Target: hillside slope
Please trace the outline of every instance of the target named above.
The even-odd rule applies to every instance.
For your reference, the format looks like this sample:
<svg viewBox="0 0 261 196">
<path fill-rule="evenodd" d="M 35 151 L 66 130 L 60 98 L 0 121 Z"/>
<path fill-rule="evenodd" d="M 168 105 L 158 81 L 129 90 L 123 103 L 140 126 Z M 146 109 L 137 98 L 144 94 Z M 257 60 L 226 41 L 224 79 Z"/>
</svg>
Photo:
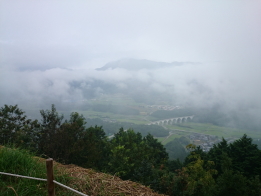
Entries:
<svg viewBox="0 0 261 196">
<path fill-rule="evenodd" d="M 124 181 L 119 178 L 115 176 L 103 173 L 97 172 L 91 169 L 87 169 L 83 168 L 73 165 L 62 165 L 58 163 L 54 164 L 57 168 L 57 169 L 68 175 L 73 178 L 69 182 L 69 186 L 78 188 L 78 190 L 89 195 L 97 196 L 100 195 L 123 196 L 121 195 L 136 196 L 162 196 L 162 194 L 158 194 L 153 191 L 149 188 L 135 182 L 129 181 Z"/>
<path fill-rule="evenodd" d="M 64 165 L 54 161 L 54 176 L 55 180 L 65 185 L 77 190 L 90 196 L 134 196 L 138 195 L 147 196 L 160 196 L 160 194 L 155 193 L 149 188 L 137 183 L 130 181 L 124 181 L 115 176 L 103 173 L 97 172 L 91 169 L 82 168 L 75 165 Z M 46 178 L 46 159 L 36 157 L 25 150 L 0 146 L 0 172 L 12 173 L 15 174 L 40 178 Z M 0 174 L 0 190 L 1 196 L 10 196 L 15 194 L 20 196 L 35 195 L 46 195 L 47 191 L 46 182 L 42 182 L 35 180 L 14 177 Z M 71 196 L 77 195 L 70 191 L 57 185 L 56 186 L 56 195 Z"/>
</svg>

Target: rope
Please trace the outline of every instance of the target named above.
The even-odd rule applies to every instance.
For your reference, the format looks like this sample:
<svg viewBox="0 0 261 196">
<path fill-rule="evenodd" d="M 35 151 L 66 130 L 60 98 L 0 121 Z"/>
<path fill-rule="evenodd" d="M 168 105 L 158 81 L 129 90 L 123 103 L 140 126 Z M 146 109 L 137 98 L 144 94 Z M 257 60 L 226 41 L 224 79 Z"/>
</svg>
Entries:
<svg viewBox="0 0 261 196">
<path fill-rule="evenodd" d="M 0 172 L 0 174 L 8 175 L 18 177 L 31 179 L 43 181 L 47 181 L 47 179 L 37 178 L 33 177 L 25 176 L 14 174 L 2 172 Z"/>
<path fill-rule="evenodd" d="M 14 174 L 2 172 L 0 172 L 0 174 L 13 176 L 18 177 L 30 179 L 43 181 L 47 181 L 47 179 L 37 178 L 33 177 L 25 176 Z M 89 196 L 76 190 L 69 187 L 58 182 L 54 180 L 53 181 L 54 183 L 70 190 L 80 195 L 85 196 Z"/>
<path fill-rule="evenodd" d="M 74 192 L 83 196 L 89 196 L 76 190 L 69 187 L 58 182 L 54 180 L 53 181 L 54 183 L 68 189 Z"/>
</svg>

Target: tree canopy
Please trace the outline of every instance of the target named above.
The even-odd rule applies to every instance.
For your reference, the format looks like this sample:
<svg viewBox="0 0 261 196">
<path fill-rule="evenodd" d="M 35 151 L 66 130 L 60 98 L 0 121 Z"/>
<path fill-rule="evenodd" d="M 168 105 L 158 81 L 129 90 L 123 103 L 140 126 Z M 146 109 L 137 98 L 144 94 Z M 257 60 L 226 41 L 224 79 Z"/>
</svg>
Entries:
<svg viewBox="0 0 261 196">
<path fill-rule="evenodd" d="M 68 120 L 58 113 L 54 105 L 52 105 L 50 110 L 40 110 L 41 117 L 40 121 L 28 119 L 24 112 L 17 105 L 13 106 L 4 105 L 0 110 L 0 145 L 8 145 L 12 144 L 18 147 L 26 148 L 37 152 L 39 156 L 47 157 L 51 157 L 58 161 L 68 164 L 76 164 L 87 168 L 91 168 L 116 175 L 123 179 L 136 181 L 148 186 L 161 193 L 175 196 L 177 195 L 188 196 L 192 195 L 201 196 L 222 196 L 226 195 L 233 196 L 241 196 L 245 195 L 252 196 L 261 195 L 261 152 L 256 144 L 253 143 L 252 139 L 244 135 L 239 139 L 229 144 L 225 139 L 213 146 L 209 152 L 205 152 L 198 146 L 188 145 L 188 140 L 184 137 L 175 140 L 167 145 L 168 149 L 173 150 L 167 152 L 164 146 L 150 134 L 144 135 L 131 129 L 126 129 L 120 128 L 111 140 L 107 137 L 102 126 L 88 126 L 88 123 L 84 116 L 76 112 L 72 112 Z M 187 145 L 187 150 L 183 160 L 169 159 L 169 156 L 175 156 L 182 151 L 185 145 Z"/>
</svg>

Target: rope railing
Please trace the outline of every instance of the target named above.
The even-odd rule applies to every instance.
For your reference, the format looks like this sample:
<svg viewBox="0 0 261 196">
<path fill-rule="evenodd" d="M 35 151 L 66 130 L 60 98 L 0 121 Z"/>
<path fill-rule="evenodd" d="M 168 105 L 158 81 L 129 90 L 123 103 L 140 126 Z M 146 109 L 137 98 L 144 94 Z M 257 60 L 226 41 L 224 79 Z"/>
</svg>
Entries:
<svg viewBox="0 0 261 196">
<path fill-rule="evenodd" d="M 54 184 L 56 184 L 73 192 L 83 196 L 89 196 L 76 190 L 65 185 L 54 180 L 53 177 L 52 159 L 47 159 L 46 161 L 47 171 L 47 179 L 40 178 L 33 177 L 20 175 L 16 174 L 1 172 L 0 173 L 0 174 L 5 175 L 7 175 L 17 177 L 30 179 L 35 180 L 43 181 L 47 181 L 48 185 L 48 194 L 49 196 L 53 196 L 55 195 L 54 188 Z M 51 176 L 51 180 L 48 180 L 49 177 Z M 48 166 L 50 165 L 51 167 Z"/>
<path fill-rule="evenodd" d="M 18 177 L 30 179 L 43 181 L 47 181 L 47 179 L 38 178 L 26 176 L 24 176 L 16 174 L 1 172 L 0 173 L 0 174 L 14 176 L 14 177 Z"/>
<path fill-rule="evenodd" d="M 69 187 L 54 180 L 53 181 L 54 183 L 63 187 L 69 190 L 71 190 L 71 191 L 83 196 L 89 196 L 76 190 Z"/>
</svg>

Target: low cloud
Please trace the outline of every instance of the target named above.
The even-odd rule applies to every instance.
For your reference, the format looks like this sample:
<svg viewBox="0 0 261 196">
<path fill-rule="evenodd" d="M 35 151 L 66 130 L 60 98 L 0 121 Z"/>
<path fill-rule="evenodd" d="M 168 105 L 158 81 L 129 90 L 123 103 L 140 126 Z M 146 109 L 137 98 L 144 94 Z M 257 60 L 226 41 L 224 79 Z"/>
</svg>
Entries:
<svg viewBox="0 0 261 196">
<path fill-rule="evenodd" d="M 0 87 L 2 93 L 1 104 L 25 102 L 32 100 L 39 102 L 45 100 L 44 102 L 60 101 L 73 99 L 78 100 L 82 100 L 86 99 L 86 91 L 97 92 L 92 95 L 97 96 L 102 93 L 124 93 L 128 92 L 134 95 L 136 90 L 142 90 L 151 94 L 165 94 L 166 96 L 173 97 L 173 105 L 176 102 L 184 104 L 190 103 L 194 105 L 209 105 L 220 102 L 225 103 L 230 107 L 237 107 L 238 104 L 251 104 L 260 107 L 260 94 L 258 85 L 261 81 L 258 72 L 260 68 L 252 69 L 249 67 L 241 67 L 237 65 L 237 67 L 228 69 L 226 64 L 216 63 L 212 64 L 190 64 L 179 66 L 156 69 L 145 69 L 137 71 L 122 69 L 110 69 L 102 71 L 98 71 L 93 69 L 78 69 L 74 70 L 59 68 L 54 68 L 43 70 L 29 70 L 23 71 L 11 69 L 2 69 L 2 81 Z"/>
</svg>

